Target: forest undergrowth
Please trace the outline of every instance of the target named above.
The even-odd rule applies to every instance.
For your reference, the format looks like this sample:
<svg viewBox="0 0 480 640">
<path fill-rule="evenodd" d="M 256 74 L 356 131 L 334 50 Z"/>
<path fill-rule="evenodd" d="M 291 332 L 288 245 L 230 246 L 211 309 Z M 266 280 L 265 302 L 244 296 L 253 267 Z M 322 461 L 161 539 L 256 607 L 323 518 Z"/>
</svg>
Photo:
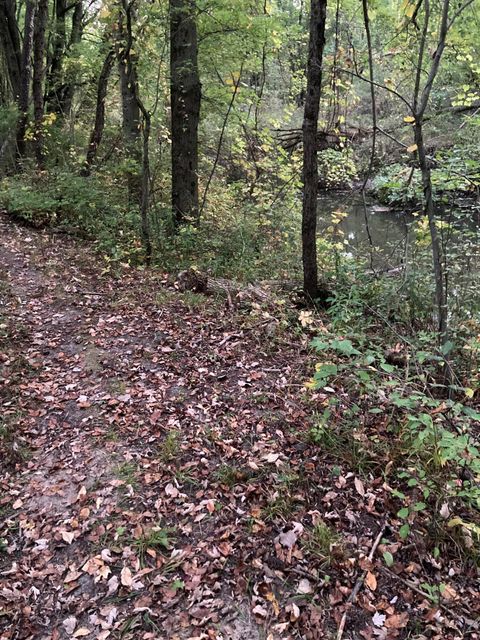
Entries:
<svg viewBox="0 0 480 640">
<path fill-rule="evenodd" d="M 407 358 L 408 350 L 392 341 L 388 354 L 372 335 L 362 343 L 343 336 L 330 317 L 296 309 L 286 300 L 229 303 L 223 298 L 178 290 L 166 273 L 123 265 L 104 270 L 88 244 L 61 235 L 19 227 L 1 217 L 1 319 L 0 632 L 2 639 L 52 638 L 270 638 L 478 638 L 478 452 L 475 447 L 475 391 L 462 388 L 463 401 L 428 395 L 435 383 L 430 355 Z"/>
</svg>

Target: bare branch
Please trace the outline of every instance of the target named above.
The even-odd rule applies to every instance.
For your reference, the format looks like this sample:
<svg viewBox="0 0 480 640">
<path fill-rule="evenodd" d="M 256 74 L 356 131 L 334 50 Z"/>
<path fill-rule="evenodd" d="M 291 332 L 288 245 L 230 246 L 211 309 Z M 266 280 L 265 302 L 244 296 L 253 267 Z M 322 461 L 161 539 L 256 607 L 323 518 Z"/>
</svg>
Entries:
<svg viewBox="0 0 480 640">
<path fill-rule="evenodd" d="M 385 90 L 394 95 L 398 98 L 407 106 L 409 110 L 413 113 L 413 108 L 411 104 L 407 100 L 407 99 L 395 90 L 387 86 L 372 80 L 358 73 L 351 71 L 347 69 L 341 69 L 340 71 L 349 75 L 357 78 L 368 83 L 370 83 L 377 87 Z"/>
</svg>

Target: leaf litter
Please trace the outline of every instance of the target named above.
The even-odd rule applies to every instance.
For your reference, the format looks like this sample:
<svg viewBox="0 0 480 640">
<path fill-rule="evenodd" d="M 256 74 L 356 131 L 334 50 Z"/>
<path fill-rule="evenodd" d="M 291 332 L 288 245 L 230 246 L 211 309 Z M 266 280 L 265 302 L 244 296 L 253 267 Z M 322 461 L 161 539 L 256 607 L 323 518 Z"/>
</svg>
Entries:
<svg viewBox="0 0 480 640">
<path fill-rule="evenodd" d="M 117 273 L 106 272 L 87 244 L 14 226 L 1 217 L 1 355 L 2 451 L 0 485 L 0 633 L 2 639 L 118 638 L 144 639 L 337 638 L 345 612 L 344 638 L 478 638 L 478 595 L 474 581 L 451 560 L 432 562 L 400 537 L 392 498 L 380 471 L 362 477 L 308 439 L 313 414 L 322 406 L 321 394 L 307 395 L 303 386 L 314 365 L 308 346 L 310 325 L 300 334 L 287 326 L 272 335 L 270 324 L 283 307 L 263 309 L 255 305 L 226 310 L 222 300 L 207 299 L 196 307 L 172 286 L 166 275 L 119 265 Z M 372 559 L 367 558 L 387 516 L 389 524 Z M 427 586 L 445 582 L 442 597 L 434 598 Z M 357 596 L 349 602 L 353 587 L 365 575 Z"/>
</svg>

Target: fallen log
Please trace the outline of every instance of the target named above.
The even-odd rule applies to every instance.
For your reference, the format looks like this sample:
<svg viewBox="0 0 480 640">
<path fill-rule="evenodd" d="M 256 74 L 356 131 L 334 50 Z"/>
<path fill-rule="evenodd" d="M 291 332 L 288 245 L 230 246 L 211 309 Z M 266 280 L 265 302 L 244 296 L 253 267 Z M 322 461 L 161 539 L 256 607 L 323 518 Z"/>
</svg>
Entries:
<svg viewBox="0 0 480 640">
<path fill-rule="evenodd" d="M 246 284 L 230 279 L 212 277 L 195 269 L 190 268 L 179 273 L 174 283 L 174 287 L 181 292 L 190 291 L 207 295 L 219 295 L 226 298 L 232 306 L 236 303 L 247 301 L 262 303 L 272 301 L 280 295 L 285 295 L 300 292 L 302 283 L 295 281 L 283 281 L 275 280 L 263 281 L 257 284 Z"/>
</svg>

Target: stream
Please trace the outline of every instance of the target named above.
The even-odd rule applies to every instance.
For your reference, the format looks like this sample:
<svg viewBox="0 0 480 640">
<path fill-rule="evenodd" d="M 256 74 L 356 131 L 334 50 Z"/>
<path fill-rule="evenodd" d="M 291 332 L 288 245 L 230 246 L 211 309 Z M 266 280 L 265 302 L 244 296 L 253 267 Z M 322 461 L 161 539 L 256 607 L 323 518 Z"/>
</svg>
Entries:
<svg viewBox="0 0 480 640">
<path fill-rule="evenodd" d="M 431 263 L 428 229 L 420 240 L 413 228 L 417 218 L 410 213 L 400 212 L 368 199 L 366 210 L 359 194 L 320 194 L 318 201 L 318 232 L 320 236 L 332 223 L 332 217 L 337 211 L 347 214 L 339 224 L 345 243 L 345 254 L 364 261 L 367 268 L 382 271 L 396 270 L 407 263 L 410 270 L 420 268 L 427 278 Z M 448 274 L 450 295 L 458 306 L 466 306 L 468 315 L 480 315 L 480 204 L 472 199 L 458 198 L 453 206 L 442 205 L 440 209 L 441 231 Z"/>
<path fill-rule="evenodd" d="M 366 211 L 361 197 L 341 194 L 337 197 L 330 194 L 319 196 L 318 206 L 319 233 L 323 232 L 331 225 L 332 215 L 338 211 L 347 213 L 339 226 L 347 242 L 345 246 L 347 254 L 360 258 L 370 259 L 371 254 L 373 268 L 390 269 L 397 267 L 403 262 L 406 250 L 412 238 L 411 225 L 413 219 L 411 215 L 396 211 L 378 203 L 368 203 Z"/>
</svg>

